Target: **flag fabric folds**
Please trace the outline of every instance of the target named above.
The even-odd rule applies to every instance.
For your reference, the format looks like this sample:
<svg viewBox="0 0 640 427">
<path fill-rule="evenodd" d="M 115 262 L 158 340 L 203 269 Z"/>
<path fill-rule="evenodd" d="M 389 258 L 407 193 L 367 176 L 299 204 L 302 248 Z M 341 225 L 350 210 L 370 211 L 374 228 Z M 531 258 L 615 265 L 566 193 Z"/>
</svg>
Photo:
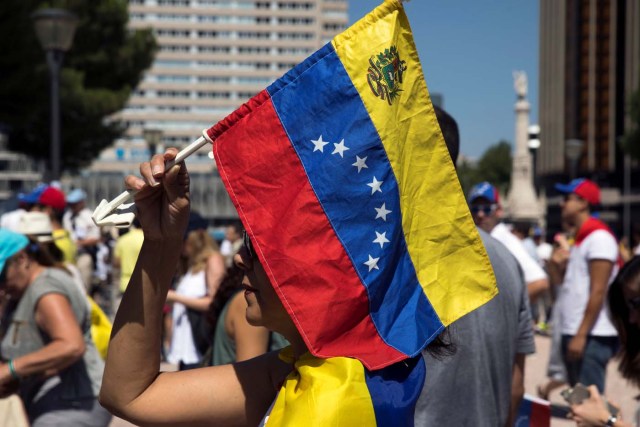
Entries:
<svg viewBox="0 0 640 427">
<path fill-rule="evenodd" d="M 275 289 L 313 355 L 325 358 L 341 356 L 358 358 L 368 369 L 377 369 L 416 355 L 449 324 L 492 298 L 497 292 L 490 263 L 472 220 L 434 113 L 408 22 L 400 1 L 388 0 L 206 132 L 214 142 L 214 154 L 220 175 Z"/>
<path fill-rule="evenodd" d="M 550 427 L 551 421 L 551 407 L 550 402 L 530 395 L 525 394 L 519 407 L 515 425 L 519 427 Z"/>
<path fill-rule="evenodd" d="M 356 359 L 341 357 L 322 359 L 307 353 L 295 361 L 294 369 L 285 380 L 269 414 L 266 418 L 265 426 L 331 426 L 336 427 L 367 426 L 382 426 L 409 427 L 414 425 L 414 416 L 415 406 L 424 384 L 426 370 L 424 360 L 419 356 L 376 371 L 369 371 Z M 293 353 L 290 347 L 281 351 L 281 359 L 294 364 Z"/>
</svg>

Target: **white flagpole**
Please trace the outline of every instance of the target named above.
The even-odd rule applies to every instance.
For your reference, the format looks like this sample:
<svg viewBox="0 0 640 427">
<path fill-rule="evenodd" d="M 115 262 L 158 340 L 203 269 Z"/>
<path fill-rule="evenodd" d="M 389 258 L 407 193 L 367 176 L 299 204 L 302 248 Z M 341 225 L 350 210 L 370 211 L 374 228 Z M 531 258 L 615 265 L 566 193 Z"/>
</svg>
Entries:
<svg viewBox="0 0 640 427">
<path fill-rule="evenodd" d="M 131 200 L 136 193 L 136 190 L 127 190 L 109 202 L 103 199 L 93 213 L 92 218 L 95 223 L 100 226 L 107 225 L 113 225 L 117 227 L 129 227 L 135 216 L 134 204 L 125 204 Z M 214 144 L 204 129 L 203 135 L 179 152 L 174 160 L 170 161 L 165 164 L 165 168 L 169 169 L 178 163 L 183 161 L 192 154 L 208 143 Z"/>
</svg>

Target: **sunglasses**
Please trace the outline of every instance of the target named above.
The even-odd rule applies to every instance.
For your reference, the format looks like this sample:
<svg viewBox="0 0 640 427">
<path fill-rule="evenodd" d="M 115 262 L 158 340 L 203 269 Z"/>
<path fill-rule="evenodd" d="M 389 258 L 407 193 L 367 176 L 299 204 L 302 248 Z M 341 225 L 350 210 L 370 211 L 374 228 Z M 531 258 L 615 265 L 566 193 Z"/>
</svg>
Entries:
<svg viewBox="0 0 640 427">
<path fill-rule="evenodd" d="M 252 247 L 251 241 L 246 231 L 243 231 L 243 244 L 245 248 L 250 259 L 254 259 L 254 253 Z"/>
<path fill-rule="evenodd" d="M 640 310 L 640 296 L 638 297 L 637 297 L 627 300 L 627 304 L 630 309 L 635 310 Z"/>
<path fill-rule="evenodd" d="M 475 215 L 479 213 L 483 211 L 484 215 L 489 215 L 496 210 L 497 206 L 497 204 L 491 204 L 489 205 L 475 205 L 470 207 L 470 209 L 471 213 Z"/>
</svg>

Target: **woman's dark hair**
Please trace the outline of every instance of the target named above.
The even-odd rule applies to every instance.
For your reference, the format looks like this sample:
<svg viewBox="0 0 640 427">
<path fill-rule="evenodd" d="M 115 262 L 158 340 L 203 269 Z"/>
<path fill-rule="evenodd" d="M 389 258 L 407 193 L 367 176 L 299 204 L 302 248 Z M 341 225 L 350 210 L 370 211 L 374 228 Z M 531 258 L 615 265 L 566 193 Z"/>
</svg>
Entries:
<svg viewBox="0 0 640 427">
<path fill-rule="evenodd" d="M 215 329 L 221 312 L 225 305 L 230 299 L 234 295 L 240 290 L 242 289 L 242 282 L 244 274 L 243 270 L 234 264 L 232 264 L 227 270 L 225 276 L 218 289 L 213 300 L 210 305 L 207 315 L 207 319 L 213 327 L 213 332 L 215 336 Z"/>
<path fill-rule="evenodd" d="M 452 338 L 451 330 L 450 332 L 451 325 L 442 331 L 425 349 L 428 354 L 432 357 L 437 360 L 442 360 L 447 357 L 453 356 L 456 352 L 457 348 L 455 343 Z"/>
<path fill-rule="evenodd" d="M 25 250 L 29 257 L 42 266 L 47 267 L 58 268 L 66 271 L 63 261 L 64 256 L 61 250 L 52 242 L 38 242 L 30 238 L 30 243 Z"/>
<path fill-rule="evenodd" d="M 620 355 L 621 361 L 619 367 L 622 376 L 640 388 L 640 328 L 636 325 L 629 322 L 629 307 L 624 297 L 623 290 L 624 285 L 639 277 L 640 275 L 640 256 L 633 256 L 621 269 L 609 289 L 608 294 L 608 302 L 613 322 L 618 331 L 621 344 Z"/>
</svg>

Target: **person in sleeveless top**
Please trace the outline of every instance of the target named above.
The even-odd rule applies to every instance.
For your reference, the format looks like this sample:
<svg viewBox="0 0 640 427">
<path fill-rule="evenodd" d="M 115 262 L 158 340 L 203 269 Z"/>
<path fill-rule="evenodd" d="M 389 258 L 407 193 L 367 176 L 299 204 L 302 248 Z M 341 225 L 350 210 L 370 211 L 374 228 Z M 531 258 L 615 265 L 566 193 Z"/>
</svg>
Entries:
<svg viewBox="0 0 640 427">
<path fill-rule="evenodd" d="M 179 265 L 179 277 L 176 290 L 169 290 L 166 302 L 173 303 L 171 344 L 167 358 L 170 363 L 178 364 L 180 369 L 189 369 L 199 366 L 203 356 L 202 352 L 197 348 L 191 324 L 188 317 L 188 310 L 196 311 L 197 315 L 204 316 L 219 287 L 219 279 L 213 280 L 209 273 L 212 269 L 220 275 L 224 274 L 224 262 L 222 257 L 219 253 L 215 241 L 209 236 L 205 230 L 194 230 L 189 232 L 183 246 L 182 256 Z"/>
<path fill-rule="evenodd" d="M 112 416 L 97 402 L 97 395 L 100 388 L 104 364 L 93 343 L 90 330 L 90 313 L 85 296 L 65 269 L 54 261 L 57 257 L 51 254 L 57 249 L 53 242 L 39 243 L 23 235 L 6 230 L 0 230 L 0 284 L 10 296 L 10 301 L 4 312 L 0 329 L 0 351 L 3 361 L 0 365 L 0 398 L 15 392 L 20 395 L 32 426 L 37 427 L 68 425 L 79 425 L 100 427 L 109 425 Z"/>
<path fill-rule="evenodd" d="M 245 314 L 248 306 L 244 296 L 244 289 L 242 284 L 244 273 L 239 267 L 233 265 L 227 269 L 227 273 L 210 308 L 211 324 L 215 326 L 212 352 L 210 361 L 212 366 L 221 365 L 247 360 L 270 351 L 278 350 L 288 345 L 286 339 L 276 332 L 272 332 L 263 327 L 252 326 L 247 322 Z"/>
</svg>

